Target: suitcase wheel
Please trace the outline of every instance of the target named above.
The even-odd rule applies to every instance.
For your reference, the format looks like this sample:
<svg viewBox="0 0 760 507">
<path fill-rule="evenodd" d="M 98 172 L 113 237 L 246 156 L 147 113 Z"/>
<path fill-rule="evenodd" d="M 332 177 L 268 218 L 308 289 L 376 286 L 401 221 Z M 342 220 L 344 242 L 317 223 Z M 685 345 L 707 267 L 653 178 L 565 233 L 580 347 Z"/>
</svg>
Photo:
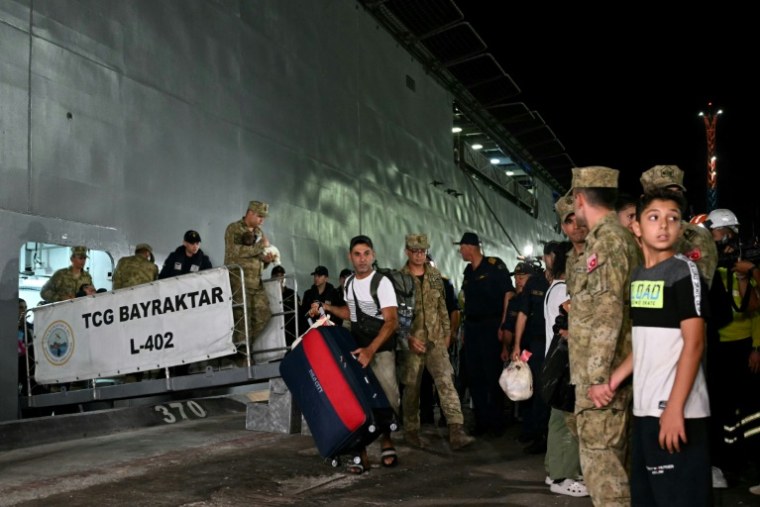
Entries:
<svg viewBox="0 0 760 507">
<path fill-rule="evenodd" d="M 394 431 L 394 432 L 398 430 L 398 425 L 396 423 L 392 423 L 389 428 L 391 430 L 389 431 Z"/>
<path fill-rule="evenodd" d="M 377 427 L 373 424 L 368 427 L 368 428 L 369 433 L 375 433 L 377 431 Z"/>
<path fill-rule="evenodd" d="M 331 460 L 331 466 L 334 468 L 336 468 L 340 466 L 341 464 L 340 458 L 338 457 L 336 457 Z"/>
<path fill-rule="evenodd" d="M 354 456 L 352 460 L 354 464 L 361 464 L 362 460 L 361 461 L 361 456 L 357 456 L 359 455 L 355 456 Z"/>
</svg>

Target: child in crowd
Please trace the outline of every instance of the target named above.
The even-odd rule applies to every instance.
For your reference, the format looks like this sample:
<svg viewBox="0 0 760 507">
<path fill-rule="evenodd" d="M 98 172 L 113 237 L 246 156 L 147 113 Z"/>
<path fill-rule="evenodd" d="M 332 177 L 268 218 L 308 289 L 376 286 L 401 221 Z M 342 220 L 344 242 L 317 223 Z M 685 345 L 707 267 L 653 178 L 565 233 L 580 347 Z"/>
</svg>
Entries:
<svg viewBox="0 0 760 507">
<path fill-rule="evenodd" d="M 686 203 L 679 194 L 661 188 L 643 196 L 637 205 L 636 220 L 632 227 L 641 244 L 646 262 L 633 270 L 631 284 L 631 316 L 633 324 L 633 352 L 612 375 L 610 385 L 614 391 L 633 372 L 634 408 L 632 451 L 631 497 L 633 507 L 669 506 L 712 506 L 711 471 L 708 443 L 708 421 L 710 414 L 706 384 L 700 361 L 704 350 L 706 301 L 707 289 L 695 264 L 684 256 L 676 254 L 674 247 L 680 235 L 681 215 Z"/>
</svg>

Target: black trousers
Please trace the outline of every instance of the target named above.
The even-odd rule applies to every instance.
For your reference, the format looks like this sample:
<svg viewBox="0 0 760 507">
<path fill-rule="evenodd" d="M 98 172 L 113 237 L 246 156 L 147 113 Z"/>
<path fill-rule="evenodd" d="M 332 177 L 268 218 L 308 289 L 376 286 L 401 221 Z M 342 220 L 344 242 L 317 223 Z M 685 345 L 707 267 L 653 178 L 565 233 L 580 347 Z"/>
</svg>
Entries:
<svg viewBox="0 0 760 507">
<path fill-rule="evenodd" d="M 708 432 L 709 423 L 707 418 L 684 420 L 687 443 L 680 442 L 680 452 L 671 453 L 666 449 L 660 448 L 658 439 L 660 430 L 659 417 L 633 417 L 632 446 L 631 497 L 632 507 L 708 507 L 713 506 L 712 479 L 709 451 Z"/>
<path fill-rule="evenodd" d="M 545 358 L 545 350 L 546 342 L 531 339 L 523 346 L 532 353 L 528 363 L 533 378 L 534 394 L 530 399 L 520 402 L 523 416 L 523 433 L 531 436 L 535 438 L 547 438 L 549 420 L 551 413 L 551 409 L 537 391 L 537 387 L 539 385 L 540 374 Z"/>
<path fill-rule="evenodd" d="M 480 322 L 465 321 L 465 350 L 470 391 L 474 406 L 474 412 L 476 423 L 480 428 L 500 428 L 504 426 L 503 415 L 505 395 L 498 382 L 503 369 L 501 358 L 502 344 L 498 339 L 499 319 Z"/>
</svg>

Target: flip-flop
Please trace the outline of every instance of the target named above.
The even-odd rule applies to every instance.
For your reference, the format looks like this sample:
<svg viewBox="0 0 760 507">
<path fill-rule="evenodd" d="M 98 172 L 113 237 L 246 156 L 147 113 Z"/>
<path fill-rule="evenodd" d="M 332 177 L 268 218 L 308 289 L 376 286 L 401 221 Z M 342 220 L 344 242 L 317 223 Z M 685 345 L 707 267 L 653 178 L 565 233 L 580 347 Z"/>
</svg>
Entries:
<svg viewBox="0 0 760 507">
<path fill-rule="evenodd" d="M 381 449 L 381 462 L 383 466 L 389 468 L 397 466 L 398 462 L 398 456 L 395 447 L 389 447 Z M 391 459 L 390 463 L 386 462 L 387 459 Z"/>
</svg>

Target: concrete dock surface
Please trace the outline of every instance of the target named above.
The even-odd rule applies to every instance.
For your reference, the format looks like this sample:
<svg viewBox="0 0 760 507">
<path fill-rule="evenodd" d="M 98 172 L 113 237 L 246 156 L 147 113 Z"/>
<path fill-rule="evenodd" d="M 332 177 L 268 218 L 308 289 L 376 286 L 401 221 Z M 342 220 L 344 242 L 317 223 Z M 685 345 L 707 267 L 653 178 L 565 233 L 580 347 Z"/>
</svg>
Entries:
<svg viewBox="0 0 760 507">
<path fill-rule="evenodd" d="M 402 431 L 395 433 L 400 465 L 394 468 L 380 467 L 379 442 L 370 447 L 371 470 L 359 476 L 347 473 L 344 467 L 334 468 L 320 457 L 310 436 L 265 433 L 245 430 L 245 412 L 241 412 L 119 432 L 111 435 L 64 441 L 0 452 L 0 506 L 12 505 L 53 507 L 102 506 L 203 507 L 210 506 L 383 506 L 388 505 L 427 506 L 592 506 L 591 499 L 554 495 L 544 483 L 543 455 L 526 455 L 517 441 L 519 425 L 510 427 L 500 438 L 482 438 L 466 449 L 452 452 L 447 443 L 448 429 L 423 425 L 423 434 L 432 442 L 429 448 L 420 450 L 403 444 Z M 716 506 L 760 505 L 760 499 L 746 490 L 753 484 L 749 478 L 745 484 L 715 492 Z"/>
</svg>

